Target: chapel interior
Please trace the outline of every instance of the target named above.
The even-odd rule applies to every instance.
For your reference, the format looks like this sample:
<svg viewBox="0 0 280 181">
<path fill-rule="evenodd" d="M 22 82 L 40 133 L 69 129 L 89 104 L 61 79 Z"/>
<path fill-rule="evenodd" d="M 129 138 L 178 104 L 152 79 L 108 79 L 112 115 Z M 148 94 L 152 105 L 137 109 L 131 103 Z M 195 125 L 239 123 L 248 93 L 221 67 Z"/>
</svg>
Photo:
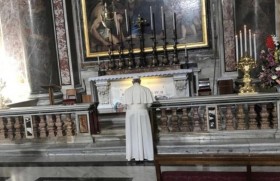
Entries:
<svg viewBox="0 0 280 181">
<path fill-rule="evenodd" d="M 83 181 L 145 181 L 224 180 L 280 180 L 280 44 L 278 38 L 280 34 L 280 2 L 276 0 L 106 0 L 18 0 L 10 1 L 0 0 L 0 177 L 0 181 L 55 181 L 60 180 Z M 140 76 L 141 84 L 151 89 L 156 100 L 148 110 L 151 120 L 155 157 L 154 161 L 126 161 L 125 156 L 125 118 L 124 91 L 132 85 L 131 81 L 134 76 Z"/>
</svg>

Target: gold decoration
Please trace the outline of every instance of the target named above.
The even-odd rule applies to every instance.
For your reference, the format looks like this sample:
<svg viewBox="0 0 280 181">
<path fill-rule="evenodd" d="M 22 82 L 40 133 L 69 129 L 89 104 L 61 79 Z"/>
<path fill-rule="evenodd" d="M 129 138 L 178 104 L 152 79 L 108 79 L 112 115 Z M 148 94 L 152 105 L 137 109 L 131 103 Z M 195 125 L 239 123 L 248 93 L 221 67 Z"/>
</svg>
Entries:
<svg viewBox="0 0 280 181">
<path fill-rule="evenodd" d="M 254 68 L 256 67 L 256 63 L 253 58 L 245 54 L 245 56 L 241 58 L 239 62 L 238 63 L 237 68 L 243 71 L 244 72 L 243 81 L 244 84 L 243 87 L 240 88 L 239 93 L 240 95 L 245 94 L 255 94 L 255 88 L 251 85 L 252 79 L 250 75 L 250 71 Z"/>
</svg>

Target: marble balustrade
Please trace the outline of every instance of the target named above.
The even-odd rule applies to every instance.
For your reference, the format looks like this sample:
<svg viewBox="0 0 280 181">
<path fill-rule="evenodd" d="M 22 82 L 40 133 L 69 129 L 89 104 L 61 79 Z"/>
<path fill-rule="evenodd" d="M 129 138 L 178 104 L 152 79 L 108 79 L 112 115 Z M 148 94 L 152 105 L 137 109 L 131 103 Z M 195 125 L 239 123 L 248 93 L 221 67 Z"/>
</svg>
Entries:
<svg viewBox="0 0 280 181">
<path fill-rule="evenodd" d="M 252 137 L 260 132 L 261 133 L 270 132 L 269 137 L 278 136 L 279 124 L 279 104 L 280 94 L 276 93 L 263 93 L 265 94 L 240 95 L 229 95 L 209 96 L 205 96 L 185 98 L 177 98 L 165 100 L 160 100 L 151 107 L 154 129 L 160 138 L 164 135 L 172 135 L 183 133 L 210 133 L 207 135 L 221 135 L 225 133 L 240 133 L 239 136 L 247 137 L 251 134 Z M 268 134 L 263 134 L 264 136 L 268 136 Z"/>
<path fill-rule="evenodd" d="M 79 142 L 79 137 L 82 142 L 87 140 L 91 142 L 91 128 L 90 121 L 92 117 L 91 113 L 91 109 L 94 109 L 92 105 L 88 104 L 79 104 L 75 105 L 55 105 L 47 106 L 25 107 L 5 109 L 0 110 L 0 142 L 18 141 L 25 142 L 31 142 L 41 140 L 69 142 L 72 141 Z"/>
</svg>

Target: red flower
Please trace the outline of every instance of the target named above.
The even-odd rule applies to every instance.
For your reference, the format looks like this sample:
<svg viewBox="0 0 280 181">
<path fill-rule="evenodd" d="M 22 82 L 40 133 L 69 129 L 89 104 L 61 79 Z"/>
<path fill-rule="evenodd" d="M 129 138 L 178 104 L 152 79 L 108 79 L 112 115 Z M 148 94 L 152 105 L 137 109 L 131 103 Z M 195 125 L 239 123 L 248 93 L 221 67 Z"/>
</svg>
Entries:
<svg viewBox="0 0 280 181">
<path fill-rule="evenodd" d="M 275 45 L 273 39 L 271 35 L 269 35 L 266 40 L 266 45 L 268 49 L 275 50 Z"/>
</svg>

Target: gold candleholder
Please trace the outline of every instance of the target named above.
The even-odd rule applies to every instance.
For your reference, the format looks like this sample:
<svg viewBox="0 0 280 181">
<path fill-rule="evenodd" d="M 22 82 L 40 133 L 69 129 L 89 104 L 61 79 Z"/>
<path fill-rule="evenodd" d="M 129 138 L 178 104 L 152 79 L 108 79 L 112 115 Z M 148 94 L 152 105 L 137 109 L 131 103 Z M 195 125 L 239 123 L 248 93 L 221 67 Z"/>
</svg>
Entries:
<svg viewBox="0 0 280 181">
<path fill-rule="evenodd" d="M 243 71 L 244 72 L 243 81 L 244 84 L 243 87 L 241 87 L 239 91 L 239 95 L 246 94 L 256 94 L 255 89 L 251 84 L 252 80 L 252 79 L 250 75 L 250 71 L 254 68 L 256 67 L 256 63 L 253 58 L 245 54 L 245 56 L 241 57 L 240 61 L 238 63 L 237 68 Z"/>
</svg>

